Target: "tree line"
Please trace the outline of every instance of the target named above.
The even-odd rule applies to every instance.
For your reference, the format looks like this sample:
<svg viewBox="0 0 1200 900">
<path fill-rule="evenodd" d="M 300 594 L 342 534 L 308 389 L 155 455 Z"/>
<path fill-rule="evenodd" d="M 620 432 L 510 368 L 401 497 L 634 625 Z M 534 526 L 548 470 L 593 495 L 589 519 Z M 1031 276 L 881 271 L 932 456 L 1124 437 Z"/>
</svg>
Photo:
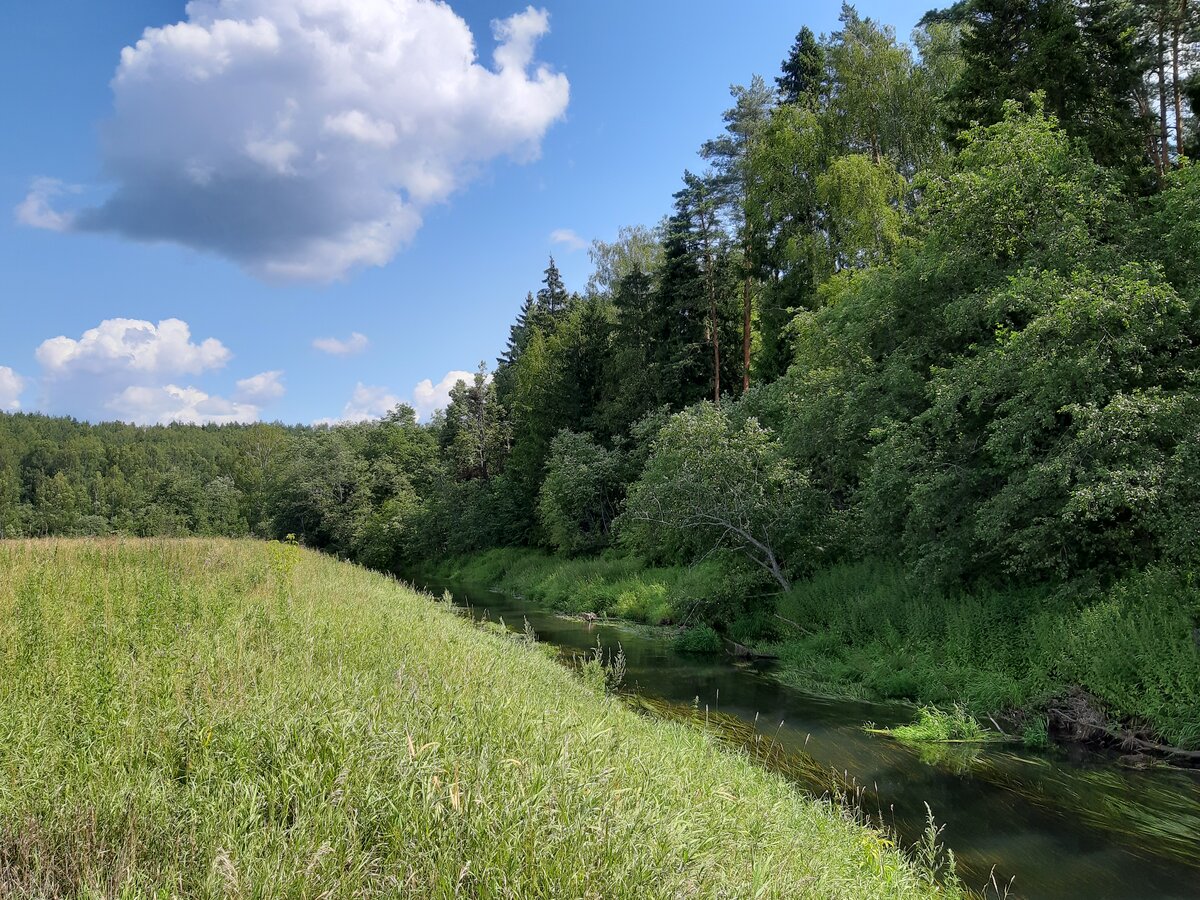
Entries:
<svg viewBox="0 0 1200 900">
<path fill-rule="evenodd" d="M 913 574 L 943 586 L 1049 584 L 1093 587 L 1150 564 L 1195 561 L 1200 492 L 1193 476 L 1200 462 L 1200 174 L 1187 156 L 1200 153 L 1197 7 L 1186 0 L 969 0 L 924 16 L 910 42 L 846 4 L 834 33 L 799 32 L 777 76 L 734 87 L 722 132 L 700 147 L 698 171 L 684 172 L 664 220 L 592 244 L 593 275 L 580 291 L 568 290 L 553 259 L 521 306 L 499 359 L 453 389 L 449 406 L 424 425 L 403 405 L 381 421 L 319 429 L 273 425 L 138 428 L 25 415 L 0 416 L 0 534 L 285 534 L 375 566 L 399 570 L 425 559 L 511 545 L 543 546 L 568 555 L 626 552 L 660 564 L 717 557 L 776 591 L 828 564 L 867 557 L 899 558 Z"/>
</svg>

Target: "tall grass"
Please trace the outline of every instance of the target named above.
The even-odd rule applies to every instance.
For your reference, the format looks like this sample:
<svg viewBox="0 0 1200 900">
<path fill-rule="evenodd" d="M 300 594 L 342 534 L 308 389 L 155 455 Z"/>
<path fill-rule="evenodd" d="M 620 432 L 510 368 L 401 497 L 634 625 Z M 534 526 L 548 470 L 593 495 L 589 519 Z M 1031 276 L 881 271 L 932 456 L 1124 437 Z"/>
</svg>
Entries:
<svg viewBox="0 0 1200 900">
<path fill-rule="evenodd" d="M 613 554 L 600 557 L 567 558 L 525 548 L 504 548 L 442 561 L 423 575 L 487 585 L 566 612 L 591 612 L 653 625 L 715 623 L 736 635 L 747 623 L 747 598 L 762 593 L 759 576 L 729 565 L 727 560 L 715 557 L 695 566 L 649 566 L 634 557 Z"/>
<path fill-rule="evenodd" d="M 691 728 L 641 718 L 519 641 L 475 628 L 442 606 L 376 574 L 287 546 L 193 539 L 179 542 L 91 541 L 0 542 L 0 895 L 93 897 L 186 896 L 570 898 L 743 897 L 918 897 L 936 893 L 926 877 L 873 834 Z"/>
<path fill-rule="evenodd" d="M 944 710 L 928 706 L 921 706 L 918 710 L 917 720 L 909 724 L 880 729 L 869 725 L 866 729 L 873 733 L 884 734 L 906 743 L 981 743 L 1004 739 L 1000 734 L 986 732 L 978 721 L 962 706 L 956 705 L 950 709 Z"/>
<path fill-rule="evenodd" d="M 1035 706 L 1075 685 L 1095 696 L 1112 718 L 1147 726 L 1179 747 L 1200 747 L 1200 651 L 1194 630 L 1200 623 L 1200 588 L 1188 573 L 1164 568 L 1130 576 L 1097 596 L 1081 598 L 1037 590 L 950 594 L 932 590 L 909 579 L 899 569 L 876 561 L 833 567 L 800 584 L 780 600 L 780 613 L 807 631 L 793 631 L 776 648 L 791 676 L 801 683 L 870 696 L 895 697 L 942 705 L 960 700 L 983 712 Z"/>
</svg>

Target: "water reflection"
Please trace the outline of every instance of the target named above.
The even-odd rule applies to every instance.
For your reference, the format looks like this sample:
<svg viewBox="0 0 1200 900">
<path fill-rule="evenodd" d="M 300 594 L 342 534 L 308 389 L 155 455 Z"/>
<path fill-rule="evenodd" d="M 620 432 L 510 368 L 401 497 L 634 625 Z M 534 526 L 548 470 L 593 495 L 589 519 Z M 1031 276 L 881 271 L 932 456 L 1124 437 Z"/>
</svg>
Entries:
<svg viewBox="0 0 1200 900">
<path fill-rule="evenodd" d="M 926 802 L 944 827 L 943 838 L 957 858 L 960 876 L 972 887 L 982 888 L 993 875 L 999 885 L 1011 884 L 1014 898 L 1200 898 L 1200 778 L 1195 773 L 1166 770 L 1130 771 L 1091 756 L 1021 750 L 1010 746 L 910 749 L 887 738 L 865 734 L 861 727 L 867 720 L 890 726 L 911 720 L 912 710 L 902 705 L 827 698 L 781 684 L 760 664 L 678 654 L 660 637 L 632 627 L 564 618 L 521 600 L 473 585 L 428 585 L 435 594 L 446 588 L 478 618 L 500 619 L 519 629 L 527 618 L 541 640 L 571 652 L 589 652 L 599 643 L 608 648 L 623 647 L 627 666 L 626 687 L 649 698 L 732 715 L 828 770 L 862 787 L 868 808 L 895 828 L 906 842 L 913 843 L 924 829 Z"/>
</svg>

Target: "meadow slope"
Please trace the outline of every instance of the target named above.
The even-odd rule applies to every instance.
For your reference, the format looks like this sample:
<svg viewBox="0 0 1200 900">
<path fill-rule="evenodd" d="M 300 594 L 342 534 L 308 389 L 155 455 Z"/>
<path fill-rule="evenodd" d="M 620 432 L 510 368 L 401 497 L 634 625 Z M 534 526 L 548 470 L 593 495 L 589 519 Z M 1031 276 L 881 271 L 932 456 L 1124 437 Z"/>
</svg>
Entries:
<svg viewBox="0 0 1200 900">
<path fill-rule="evenodd" d="M 63 540 L 0 542 L 0 896 L 131 896 L 684 897 L 924 897 L 943 893 L 876 833 L 847 822 L 837 807 L 810 799 L 695 730 L 640 717 L 519 640 L 479 629 L 430 599 L 378 574 L 287 545 L 200 539 L 183 541 Z"/>
</svg>

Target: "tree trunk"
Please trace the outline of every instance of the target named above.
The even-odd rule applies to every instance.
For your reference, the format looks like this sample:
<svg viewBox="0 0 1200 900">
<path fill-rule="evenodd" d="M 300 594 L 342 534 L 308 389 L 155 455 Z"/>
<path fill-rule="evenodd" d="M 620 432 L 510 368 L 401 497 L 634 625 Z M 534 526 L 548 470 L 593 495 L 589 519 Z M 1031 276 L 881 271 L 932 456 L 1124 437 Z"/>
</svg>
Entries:
<svg viewBox="0 0 1200 900">
<path fill-rule="evenodd" d="M 1160 178 L 1163 174 L 1162 161 L 1153 128 L 1153 115 L 1148 94 L 1140 89 L 1135 97 L 1142 120 L 1145 126 L 1143 133 L 1148 157 L 1154 167 L 1156 175 Z"/>
<path fill-rule="evenodd" d="M 1159 98 L 1160 140 L 1163 173 L 1170 168 L 1170 146 L 1168 126 L 1168 100 L 1166 74 L 1166 13 L 1165 8 L 1160 14 L 1158 26 L 1158 69 L 1157 69 Z"/>
<path fill-rule="evenodd" d="M 752 310 L 751 274 L 748 253 L 749 255 L 749 241 L 743 251 L 748 256 L 744 262 L 745 272 L 743 291 L 743 393 L 748 392 L 750 385 Z"/>
<path fill-rule="evenodd" d="M 720 403 L 720 370 L 721 364 L 719 344 L 718 316 L 714 293 L 710 290 L 710 312 L 714 365 L 714 403 Z"/>
<path fill-rule="evenodd" d="M 1184 155 L 1184 122 L 1182 112 L 1182 95 L 1180 73 L 1180 51 L 1181 31 L 1185 26 L 1188 11 L 1187 0 L 1179 0 L 1178 13 L 1172 25 L 1172 49 L 1174 108 L 1176 133 L 1176 147 L 1179 157 Z"/>
<path fill-rule="evenodd" d="M 713 348 L 714 370 L 713 381 L 714 385 L 713 392 L 714 403 L 719 403 L 721 390 L 720 377 L 721 363 L 719 341 L 719 319 L 712 273 L 713 263 L 708 243 L 706 238 L 704 247 L 705 261 L 705 277 L 710 309 L 710 326 Z"/>
</svg>

